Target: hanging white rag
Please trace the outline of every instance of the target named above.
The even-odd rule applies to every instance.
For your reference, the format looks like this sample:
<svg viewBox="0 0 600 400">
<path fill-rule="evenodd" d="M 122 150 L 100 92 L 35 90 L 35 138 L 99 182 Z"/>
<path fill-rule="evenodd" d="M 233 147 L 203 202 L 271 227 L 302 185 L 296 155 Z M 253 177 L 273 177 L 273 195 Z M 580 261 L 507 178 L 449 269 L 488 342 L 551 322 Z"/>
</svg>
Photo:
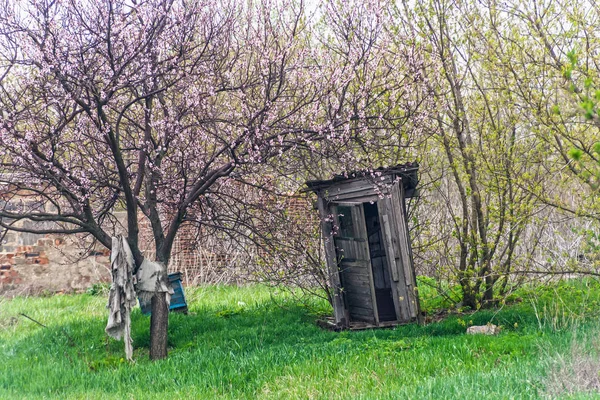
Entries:
<svg viewBox="0 0 600 400">
<path fill-rule="evenodd" d="M 109 316 L 107 325 L 105 330 L 108 335 L 118 340 L 123 338 L 125 345 L 125 352 L 127 360 L 131 361 L 133 350 L 131 335 L 131 309 L 136 306 L 136 295 L 134 287 L 134 259 L 126 239 L 120 235 L 112 238 L 111 263 L 112 282 L 110 290 L 107 308 L 109 308 Z"/>
<path fill-rule="evenodd" d="M 124 339 L 126 359 L 131 361 L 133 350 L 131 335 L 131 309 L 136 306 L 138 297 L 141 304 L 149 304 L 153 296 L 157 293 L 166 293 L 167 309 L 169 305 L 171 296 L 174 292 L 168 278 L 167 268 L 163 263 L 151 261 L 144 259 L 136 275 L 132 274 L 135 268 L 133 256 L 127 241 L 123 236 L 112 237 L 111 262 L 112 282 L 108 300 L 109 315 L 108 322 L 105 330 L 108 335 L 118 340 Z"/>
<path fill-rule="evenodd" d="M 155 262 L 144 259 L 137 273 L 137 283 L 135 287 L 140 301 L 140 305 L 145 305 L 150 303 L 153 296 L 157 293 L 166 293 L 166 297 L 167 309 L 169 306 L 171 296 L 174 292 L 168 278 L 168 273 L 167 268 L 162 262 Z"/>
</svg>

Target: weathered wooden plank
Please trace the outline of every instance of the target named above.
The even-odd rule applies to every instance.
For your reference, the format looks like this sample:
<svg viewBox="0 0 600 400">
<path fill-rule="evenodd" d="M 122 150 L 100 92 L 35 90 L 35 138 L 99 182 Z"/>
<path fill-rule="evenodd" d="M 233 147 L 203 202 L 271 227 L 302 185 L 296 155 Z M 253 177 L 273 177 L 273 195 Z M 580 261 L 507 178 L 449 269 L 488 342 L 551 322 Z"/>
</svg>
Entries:
<svg viewBox="0 0 600 400">
<path fill-rule="evenodd" d="M 347 284 L 343 289 L 346 294 L 355 295 L 359 295 L 365 297 L 369 299 L 371 298 L 370 294 L 370 290 L 369 288 L 364 286 L 351 284 Z"/>
<path fill-rule="evenodd" d="M 364 241 L 358 242 L 354 242 L 357 256 L 356 258 L 362 260 L 369 260 L 368 243 L 368 236 L 367 232 L 362 204 L 352 206 L 352 214 L 353 222 L 355 229 L 356 238 L 364 239 Z"/>
<path fill-rule="evenodd" d="M 377 305 L 374 283 L 370 258 L 369 244 L 367 240 L 361 248 L 363 257 L 368 260 L 367 264 L 367 268 L 369 280 L 369 287 L 371 291 L 371 296 L 372 304 L 374 305 L 373 309 L 375 321 L 377 325 L 379 322 L 379 317 L 377 308 L 376 303 Z M 360 206 L 356 206 L 356 217 L 355 221 L 357 230 L 360 234 L 360 237 L 367 239 L 368 237 L 365 218 L 364 211 L 362 204 Z"/>
<path fill-rule="evenodd" d="M 338 241 L 341 243 L 353 243 L 357 242 L 358 243 L 362 243 L 367 242 L 367 239 L 361 238 L 353 238 L 351 237 L 337 236 L 338 235 L 334 236 L 334 240 L 337 242 Z"/>
<path fill-rule="evenodd" d="M 327 195 L 329 199 L 333 198 L 337 198 L 339 196 L 356 196 L 356 193 L 362 193 L 375 194 L 376 191 L 373 185 L 371 185 L 363 181 L 364 182 L 356 182 L 356 185 L 352 185 L 338 186 L 334 188 L 330 188 Z"/>
<path fill-rule="evenodd" d="M 413 295 L 416 317 L 417 320 L 420 325 L 424 324 L 424 318 L 421 312 L 420 304 L 420 300 L 416 278 L 412 248 L 410 237 L 410 233 L 407 220 L 408 216 L 406 205 L 406 196 L 404 193 L 404 187 L 402 186 L 402 190 L 401 205 L 405 216 L 406 236 L 408 244 L 409 255 L 410 265 L 410 270 L 412 278 L 413 284 Z"/>
<path fill-rule="evenodd" d="M 361 306 L 357 305 L 357 306 L 352 307 L 350 311 L 351 314 L 359 314 L 373 318 L 374 318 L 374 312 L 373 307 L 369 306 Z"/>
<path fill-rule="evenodd" d="M 367 274 L 367 267 L 365 264 L 366 260 L 349 260 L 345 259 L 340 261 L 340 265 L 343 265 L 345 269 L 353 270 L 353 271 L 358 269 L 359 270 L 364 271 L 365 274 Z"/>
<path fill-rule="evenodd" d="M 355 320 L 371 322 L 375 323 L 375 319 L 374 310 L 372 309 L 368 309 L 355 306 L 350 309 L 350 316 L 351 320 Z"/>
<path fill-rule="evenodd" d="M 350 211 L 347 210 L 343 211 L 347 214 L 349 211 L 350 215 L 345 215 L 344 218 L 349 219 L 352 223 L 352 232 L 340 232 L 335 235 L 335 242 L 338 253 L 338 259 L 343 258 L 351 260 L 369 260 L 368 249 L 368 242 L 366 228 L 364 225 L 364 214 L 362 208 L 362 204 L 335 204 L 334 209 L 338 216 L 338 221 L 341 217 L 339 215 L 340 211 L 340 207 L 348 207 Z M 353 237 L 343 236 L 351 234 Z"/>
<path fill-rule="evenodd" d="M 352 308 L 356 307 L 360 307 L 369 309 L 373 310 L 373 305 L 370 301 L 370 296 L 360 295 L 356 293 L 352 294 L 347 293 L 346 297 L 346 301 L 352 312 Z"/>
<path fill-rule="evenodd" d="M 358 180 L 352 181 L 347 181 L 331 185 L 327 190 L 325 194 L 328 199 L 334 196 L 338 196 L 343 195 L 350 194 L 362 191 L 371 191 L 374 195 L 376 192 L 376 186 L 375 182 L 368 179 L 362 179 Z M 388 176 L 378 183 L 385 185 L 391 183 L 391 177 Z"/>
<path fill-rule="evenodd" d="M 370 280 L 369 280 L 368 276 L 363 275 L 359 274 L 345 273 L 344 272 L 342 280 L 343 278 L 342 284 L 345 285 L 363 286 L 368 288 Z"/>
<path fill-rule="evenodd" d="M 364 273 L 360 271 L 356 272 L 349 270 L 347 270 L 342 267 L 343 271 L 343 278 L 345 282 L 353 282 L 357 283 L 359 282 L 362 284 L 368 285 L 369 283 L 369 277 L 368 273 Z"/>
<path fill-rule="evenodd" d="M 372 326 L 379 326 L 377 325 L 376 325 L 373 318 L 371 318 L 360 316 L 351 316 L 351 321 L 355 323 L 368 324 Z"/>
<path fill-rule="evenodd" d="M 372 307 L 366 306 L 368 307 L 355 306 L 351 308 L 350 313 L 352 315 L 361 315 L 369 317 L 374 319 L 374 310 Z"/>
<path fill-rule="evenodd" d="M 388 261 L 389 268 L 392 276 L 392 281 L 398 282 L 399 278 L 394 247 L 392 243 L 392 238 L 391 234 L 389 218 L 387 214 L 383 214 L 381 220 L 382 218 L 383 235 L 386 247 L 386 254 Z"/>
<path fill-rule="evenodd" d="M 409 237 L 408 225 L 406 219 L 406 213 L 404 208 L 403 191 L 403 187 L 399 181 L 392 186 L 392 203 L 398 231 L 398 235 L 401 254 L 402 264 L 407 291 L 407 302 L 410 312 L 410 318 L 417 318 L 420 313 L 418 300 L 416 290 L 416 280 L 414 272 L 414 267 L 411 256 L 411 249 Z"/>
<path fill-rule="evenodd" d="M 348 270 L 361 270 L 365 269 L 366 271 L 366 266 L 367 260 L 355 260 L 343 259 L 339 261 L 340 265 L 342 265 L 343 263 L 344 268 Z"/>
<path fill-rule="evenodd" d="M 397 226 L 395 211 L 392 202 L 393 198 L 391 199 L 385 199 L 381 202 L 382 206 L 382 212 L 388 216 L 390 232 L 391 244 L 394 254 L 394 260 L 393 267 L 395 267 L 398 277 L 398 281 L 393 286 L 395 286 L 394 300 L 398 302 L 397 314 L 398 320 L 407 321 L 411 319 L 410 315 L 411 313 L 408 303 L 410 301 L 405 281 L 404 268 L 403 269 L 398 236 L 398 224 Z"/>
<path fill-rule="evenodd" d="M 343 275 L 343 290 L 345 294 L 345 299 L 350 312 L 354 306 L 373 308 L 373 305 L 370 287 L 368 277 L 354 275 Z"/>
<path fill-rule="evenodd" d="M 345 192 L 363 188 L 364 188 L 369 186 L 373 184 L 367 179 L 358 179 L 354 180 L 350 180 L 333 184 L 329 186 L 327 194 L 343 193 Z"/>
<path fill-rule="evenodd" d="M 339 260 L 346 260 L 349 262 L 358 262 L 367 261 L 369 257 L 365 257 L 364 247 L 368 245 L 366 239 L 360 238 L 355 239 L 351 238 L 337 237 L 337 235 L 334 239 L 335 245 Z"/>
<path fill-rule="evenodd" d="M 352 322 L 349 327 L 350 330 L 363 330 L 377 328 L 388 328 L 407 324 L 397 321 L 382 321 L 377 325 L 361 322 Z"/>
<path fill-rule="evenodd" d="M 336 235 L 335 244 L 337 251 L 346 306 L 351 317 L 360 314 L 360 311 L 355 312 L 353 308 L 367 306 L 372 309 L 368 314 L 368 320 L 378 321 L 377 311 L 375 305 L 376 303 L 369 254 L 368 239 L 363 207 L 362 203 L 358 204 L 353 204 L 335 203 L 335 212 L 340 213 L 339 207 L 350 207 L 344 210 L 345 218 L 351 217 L 352 232 L 345 232 L 348 234 L 353 234 L 354 238 L 342 238 Z M 363 319 L 367 317 L 363 315 Z"/>
<path fill-rule="evenodd" d="M 349 322 L 347 318 L 344 303 L 340 275 L 338 268 L 337 257 L 333 237 L 331 233 L 333 230 L 332 224 L 328 218 L 329 212 L 325 199 L 319 196 L 318 201 L 318 208 L 320 216 L 322 233 L 324 244 L 326 261 L 328 269 L 329 280 L 333 290 L 333 301 L 334 315 L 336 320 L 336 324 L 340 326 L 346 327 Z"/>
<path fill-rule="evenodd" d="M 342 260 L 355 260 L 356 254 L 355 256 L 354 245 L 352 241 L 345 240 L 341 240 L 335 236 L 334 238 L 335 248 L 338 261 L 339 262 Z"/>
<path fill-rule="evenodd" d="M 406 285 L 412 285 L 413 281 L 411 265 L 409 257 L 410 245 L 407 236 L 408 231 L 406 221 L 406 216 L 403 209 L 401 199 L 401 192 L 397 186 L 392 189 L 395 195 L 393 199 L 394 212 L 398 229 L 398 236 L 400 249 L 400 253 L 405 274 Z"/>
<path fill-rule="evenodd" d="M 348 273 L 361 275 L 368 276 L 369 273 L 367 261 L 357 261 L 353 262 L 345 260 L 340 261 L 340 268 L 344 273 Z"/>
<path fill-rule="evenodd" d="M 344 289 L 348 295 L 348 296 L 355 297 L 362 297 L 367 299 L 367 303 L 369 304 L 373 304 L 371 297 L 371 290 L 367 287 L 359 285 L 350 284 L 346 286 L 345 285 Z"/>
<path fill-rule="evenodd" d="M 386 247 L 386 254 L 391 282 L 392 295 L 396 317 L 399 321 L 403 320 L 403 311 L 401 305 L 400 296 L 398 289 L 398 282 L 400 282 L 398 271 L 398 266 L 399 262 L 397 258 L 399 257 L 394 248 L 392 238 L 392 229 L 390 220 L 390 216 L 386 213 L 389 208 L 390 199 L 385 198 L 378 205 L 378 210 L 380 219 L 380 223 L 384 229 L 383 234 Z M 406 310 L 403 310 L 406 315 Z"/>
<path fill-rule="evenodd" d="M 363 288 L 369 290 L 370 295 L 370 282 L 367 276 L 352 274 L 344 274 L 343 277 L 342 284 L 347 292 L 350 288 Z"/>
<path fill-rule="evenodd" d="M 368 289 L 370 292 L 370 281 L 368 276 L 366 276 L 355 274 L 344 274 L 343 277 L 343 283 L 342 281 L 343 286 L 347 291 L 349 287 L 362 287 Z"/>
<path fill-rule="evenodd" d="M 375 202 L 379 200 L 379 195 L 373 191 L 369 191 L 365 190 L 366 191 L 359 191 L 352 193 L 343 194 L 339 194 L 334 196 L 328 196 L 327 200 L 335 202 L 340 202 L 344 201 L 365 203 L 366 202 L 371 202 L 371 201 Z"/>
</svg>

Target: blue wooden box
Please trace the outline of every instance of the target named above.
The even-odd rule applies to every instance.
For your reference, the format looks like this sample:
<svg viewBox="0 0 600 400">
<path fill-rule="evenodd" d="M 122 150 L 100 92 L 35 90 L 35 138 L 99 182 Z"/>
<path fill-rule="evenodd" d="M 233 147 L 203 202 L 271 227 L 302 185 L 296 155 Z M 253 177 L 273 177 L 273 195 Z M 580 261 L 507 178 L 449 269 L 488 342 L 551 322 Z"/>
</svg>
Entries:
<svg viewBox="0 0 600 400">
<path fill-rule="evenodd" d="M 181 312 L 187 314 L 188 310 L 182 285 L 181 280 L 181 272 L 176 272 L 168 275 L 171 284 L 174 292 L 171 297 L 169 311 Z M 147 315 L 151 315 L 151 302 L 145 303 L 139 301 L 140 307 L 143 314 Z"/>
</svg>

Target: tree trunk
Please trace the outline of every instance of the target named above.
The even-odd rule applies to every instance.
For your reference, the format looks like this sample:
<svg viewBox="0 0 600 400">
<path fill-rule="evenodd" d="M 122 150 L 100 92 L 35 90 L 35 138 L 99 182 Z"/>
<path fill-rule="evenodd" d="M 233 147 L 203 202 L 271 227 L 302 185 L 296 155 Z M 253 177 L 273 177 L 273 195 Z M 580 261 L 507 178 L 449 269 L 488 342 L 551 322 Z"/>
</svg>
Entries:
<svg viewBox="0 0 600 400">
<path fill-rule="evenodd" d="M 491 268 L 492 267 L 488 267 L 488 271 L 485 277 L 485 283 L 486 285 L 484 293 L 482 306 L 485 308 L 489 308 L 494 306 L 495 302 L 494 303 L 493 290 L 496 281 L 492 275 Z"/>
<path fill-rule="evenodd" d="M 472 287 L 468 279 L 469 278 L 465 278 L 460 280 L 462 291 L 462 303 L 463 307 L 467 307 L 473 310 L 477 310 L 477 304 L 476 295 L 477 291 Z"/>
<path fill-rule="evenodd" d="M 168 321 L 169 311 L 166 299 L 166 293 L 158 293 L 152 297 L 151 304 L 151 311 L 150 344 L 150 360 L 156 360 L 167 358 L 167 343 Z"/>
</svg>

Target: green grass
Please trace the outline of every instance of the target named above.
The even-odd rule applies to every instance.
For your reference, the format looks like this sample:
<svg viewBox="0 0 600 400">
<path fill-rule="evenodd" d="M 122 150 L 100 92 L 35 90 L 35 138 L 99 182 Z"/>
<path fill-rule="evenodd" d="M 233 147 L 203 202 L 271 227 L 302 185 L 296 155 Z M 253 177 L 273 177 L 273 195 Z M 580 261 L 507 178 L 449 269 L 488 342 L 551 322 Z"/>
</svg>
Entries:
<svg viewBox="0 0 600 400">
<path fill-rule="evenodd" d="M 465 315 L 451 315 L 443 321 L 424 326 L 408 325 L 392 329 L 337 333 L 323 330 L 314 325 L 316 317 L 329 311 L 328 305 L 315 298 L 303 302 L 260 286 L 186 288 L 191 315 L 171 314 L 169 330 L 170 355 L 166 361 L 152 362 L 148 360 L 149 320 L 136 309 L 133 315 L 134 364 L 123 361 L 123 344 L 106 337 L 103 330 L 106 322 L 105 298 L 88 294 L 0 300 L 0 399 L 36 398 L 85 399 L 118 398 L 150 399 L 155 398 L 244 398 L 405 399 L 488 398 L 538 398 L 545 395 L 547 375 L 557 354 L 568 354 L 574 333 L 595 332 L 599 325 L 595 322 L 600 306 L 600 285 L 592 281 L 578 281 L 552 287 L 523 289 L 520 294 L 522 303 Z M 465 335 L 466 326 L 491 322 L 505 327 L 496 337 Z M 42 328 L 19 314 L 23 313 L 48 326 Z M 423 297 L 436 301 L 430 294 Z"/>
</svg>

